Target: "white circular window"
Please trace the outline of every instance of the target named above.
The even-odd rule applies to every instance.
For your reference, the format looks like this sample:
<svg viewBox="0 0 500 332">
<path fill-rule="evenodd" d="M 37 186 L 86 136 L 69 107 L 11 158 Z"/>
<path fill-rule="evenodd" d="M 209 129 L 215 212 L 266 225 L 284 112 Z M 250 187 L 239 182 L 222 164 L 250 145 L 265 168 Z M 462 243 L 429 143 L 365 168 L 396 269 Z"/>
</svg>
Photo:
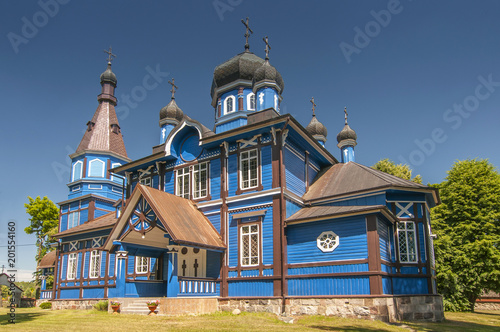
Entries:
<svg viewBox="0 0 500 332">
<path fill-rule="evenodd" d="M 323 252 L 331 252 L 336 249 L 339 244 L 339 236 L 334 233 L 335 232 L 329 231 L 327 231 L 320 234 L 317 239 L 317 247 Z"/>
</svg>

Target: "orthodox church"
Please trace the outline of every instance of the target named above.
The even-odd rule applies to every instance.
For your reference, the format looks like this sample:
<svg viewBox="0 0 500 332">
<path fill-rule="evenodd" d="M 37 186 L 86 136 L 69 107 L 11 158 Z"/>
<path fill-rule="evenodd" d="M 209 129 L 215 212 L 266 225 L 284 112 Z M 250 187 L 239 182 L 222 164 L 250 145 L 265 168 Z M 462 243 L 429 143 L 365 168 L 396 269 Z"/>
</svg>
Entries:
<svg viewBox="0 0 500 332">
<path fill-rule="evenodd" d="M 111 67 L 112 54 L 110 49 L 107 68 L 100 77 L 101 89 L 96 110 L 76 151 L 70 155 L 72 165 L 68 199 L 60 203 L 60 218 L 57 248 L 42 269 L 46 275 L 53 273 L 55 281 L 52 289 L 43 288 L 41 297 L 59 308 L 70 302 L 117 298 L 125 303 L 130 299 L 153 298 L 161 300 L 162 313 L 170 314 L 176 299 L 183 299 L 193 304 L 191 312 L 201 312 L 197 303 L 210 300 L 216 310 L 242 309 L 252 311 L 270 311 L 282 314 L 310 313 L 367 316 L 377 319 L 442 319 L 442 302 L 436 291 L 434 256 L 429 209 L 439 203 L 438 190 L 381 172 L 355 162 L 356 132 L 346 122 L 336 137 L 339 151 L 332 153 L 325 148 L 327 129 L 316 116 L 312 98 L 312 120 L 305 126 L 289 114 L 280 114 L 284 81 L 279 71 L 270 63 L 268 37 L 264 59 L 249 51 L 247 20 L 246 44 L 243 52 L 215 67 L 210 93 L 216 121 L 212 130 L 188 115 L 177 104 L 173 78 L 170 102 L 159 111 L 159 144 L 152 147 L 152 153 L 136 161 L 128 158 L 115 110 L 117 79 Z"/>
</svg>

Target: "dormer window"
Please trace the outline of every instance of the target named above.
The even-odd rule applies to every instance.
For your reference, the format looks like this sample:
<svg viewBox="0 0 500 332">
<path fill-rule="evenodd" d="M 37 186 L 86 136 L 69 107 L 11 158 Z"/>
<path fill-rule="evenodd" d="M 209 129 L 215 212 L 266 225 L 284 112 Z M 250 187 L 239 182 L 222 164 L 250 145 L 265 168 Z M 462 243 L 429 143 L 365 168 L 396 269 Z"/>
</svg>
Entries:
<svg viewBox="0 0 500 332">
<path fill-rule="evenodd" d="M 229 96 L 225 99 L 224 106 L 224 114 L 228 114 L 229 113 L 234 112 L 235 108 L 235 97 L 233 96 Z"/>
<path fill-rule="evenodd" d="M 256 106 L 255 101 L 255 94 L 253 93 L 251 93 L 247 95 L 247 102 L 248 110 L 255 110 Z"/>
<path fill-rule="evenodd" d="M 120 128 L 118 124 L 111 124 L 111 131 L 116 134 L 119 134 L 120 132 Z"/>
<path fill-rule="evenodd" d="M 87 124 L 87 128 L 88 126 L 87 130 L 90 131 L 92 130 L 95 125 L 95 123 L 91 121 L 88 121 Z"/>
<path fill-rule="evenodd" d="M 104 161 L 98 159 L 94 159 L 89 162 L 89 167 L 88 176 L 91 177 L 104 177 L 105 165 Z"/>
</svg>

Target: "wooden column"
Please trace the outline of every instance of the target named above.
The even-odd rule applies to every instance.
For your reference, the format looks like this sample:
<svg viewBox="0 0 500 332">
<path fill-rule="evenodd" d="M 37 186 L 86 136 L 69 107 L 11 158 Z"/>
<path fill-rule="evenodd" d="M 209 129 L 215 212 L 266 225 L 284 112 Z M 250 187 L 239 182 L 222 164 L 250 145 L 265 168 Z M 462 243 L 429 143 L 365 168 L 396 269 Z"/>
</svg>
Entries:
<svg viewBox="0 0 500 332">
<path fill-rule="evenodd" d="M 283 286 L 282 277 L 283 273 L 282 268 L 282 252 L 283 248 L 282 239 L 282 216 L 281 193 L 273 195 L 273 270 L 273 274 L 276 279 L 273 280 L 274 286 L 273 296 L 283 296 Z M 282 138 L 281 133 L 276 135 L 276 144 L 272 145 L 272 188 L 278 188 L 282 186 L 282 173 L 281 169 L 282 165 Z"/>
<path fill-rule="evenodd" d="M 227 244 L 226 242 L 228 229 L 227 230 L 228 222 L 226 219 L 228 209 L 226 200 L 228 195 L 227 188 L 227 158 L 229 146 L 223 143 L 220 148 L 221 164 L 221 188 L 220 195 L 222 202 L 220 214 L 221 226 L 221 236 L 227 247 Z M 221 268 L 220 275 L 221 277 L 220 294 L 221 297 L 228 297 L 228 281 L 227 283 L 228 272 L 227 251 L 221 254 Z"/>
<path fill-rule="evenodd" d="M 366 216 L 367 230 L 368 260 L 368 266 L 370 272 L 381 272 L 381 260 L 380 255 L 379 236 L 377 228 L 377 219 L 375 215 Z M 379 295 L 383 294 L 382 279 L 381 274 L 377 275 L 369 275 L 370 291 L 370 295 Z"/>
</svg>

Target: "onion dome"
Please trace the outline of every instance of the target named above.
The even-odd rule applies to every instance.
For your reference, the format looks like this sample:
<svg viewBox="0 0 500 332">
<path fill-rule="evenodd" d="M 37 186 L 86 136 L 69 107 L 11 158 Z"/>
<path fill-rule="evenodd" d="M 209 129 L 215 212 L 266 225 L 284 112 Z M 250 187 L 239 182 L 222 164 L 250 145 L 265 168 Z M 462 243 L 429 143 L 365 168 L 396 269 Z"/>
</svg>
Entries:
<svg viewBox="0 0 500 332">
<path fill-rule="evenodd" d="M 352 129 L 351 130 L 350 126 L 346 123 L 344 127 L 339 133 L 337 136 L 337 139 L 338 143 L 339 143 L 344 140 L 352 140 L 356 141 L 357 137 L 357 136 L 356 132 Z"/>
<path fill-rule="evenodd" d="M 309 124 L 307 125 L 306 130 L 309 133 L 316 139 L 325 142 L 326 140 L 327 134 L 327 130 L 325 126 L 319 121 L 317 119 L 315 115 L 313 113 L 313 116 Z"/>
<path fill-rule="evenodd" d="M 253 92 L 255 93 L 260 85 L 266 83 L 272 83 L 276 84 L 279 88 L 278 94 L 281 94 L 284 88 L 284 82 L 281 75 L 274 66 L 271 65 L 267 59 L 266 59 L 264 63 L 255 71 L 253 81 Z"/>
<path fill-rule="evenodd" d="M 180 122 L 183 119 L 184 115 L 183 111 L 180 109 L 176 103 L 174 98 L 172 98 L 168 105 L 164 106 L 160 111 L 160 120 L 167 119 L 174 119 Z"/>
<path fill-rule="evenodd" d="M 117 83 L 117 79 L 115 74 L 112 72 L 111 67 L 111 61 L 108 61 L 107 69 L 100 75 L 100 82 L 102 86 L 105 83 L 109 83 L 116 87 Z"/>
<path fill-rule="evenodd" d="M 214 70 L 211 94 L 212 98 L 214 97 L 215 89 L 241 79 L 242 80 L 253 81 L 254 73 L 264 62 L 264 60 L 246 49 L 244 52 L 237 55 L 216 67 Z"/>
</svg>

